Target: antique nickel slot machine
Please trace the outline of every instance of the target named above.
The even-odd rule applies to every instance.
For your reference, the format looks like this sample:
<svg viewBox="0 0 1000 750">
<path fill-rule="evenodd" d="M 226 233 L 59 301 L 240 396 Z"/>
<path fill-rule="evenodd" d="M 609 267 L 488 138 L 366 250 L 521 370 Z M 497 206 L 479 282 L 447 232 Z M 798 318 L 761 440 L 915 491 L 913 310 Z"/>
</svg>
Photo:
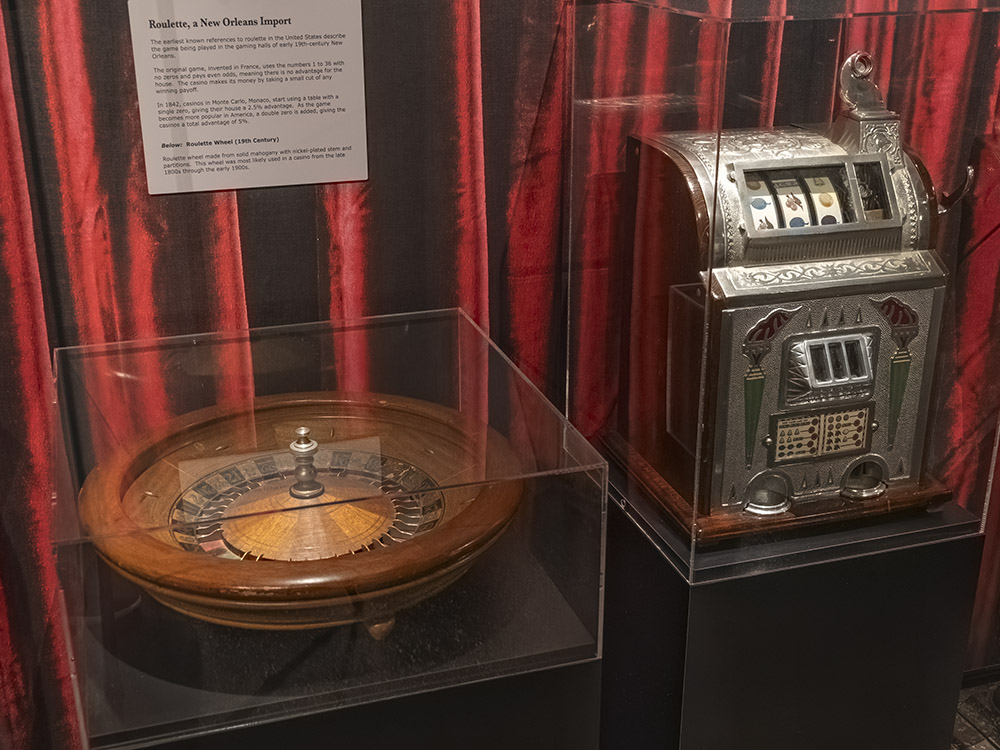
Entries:
<svg viewBox="0 0 1000 750">
<path fill-rule="evenodd" d="M 947 277 L 934 249 L 938 206 L 926 169 L 900 142 L 900 123 L 871 80 L 872 56 L 859 51 L 848 58 L 840 71 L 841 114 L 830 127 L 666 133 L 630 138 L 627 163 L 626 298 L 632 300 L 624 315 L 618 422 L 608 444 L 677 521 L 694 527 L 694 538 L 710 541 L 756 531 L 942 503 L 950 494 L 925 471 L 924 458 L 931 385 Z"/>
</svg>

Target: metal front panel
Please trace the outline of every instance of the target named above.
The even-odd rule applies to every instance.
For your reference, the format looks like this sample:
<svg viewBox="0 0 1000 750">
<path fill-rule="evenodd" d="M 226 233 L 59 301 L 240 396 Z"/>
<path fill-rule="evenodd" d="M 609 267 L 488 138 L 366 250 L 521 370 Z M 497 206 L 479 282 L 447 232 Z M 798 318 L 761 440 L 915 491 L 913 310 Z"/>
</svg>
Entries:
<svg viewBox="0 0 1000 750">
<path fill-rule="evenodd" d="M 752 479 L 764 472 L 783 475 L 792 490 L 791 502 L 839 494 L 843 477 L 860 455 L 871 456 L 886 467 L 889 484 L 911 481 L 920 477 L 926 418 L 943 294 L 943 278 L 938 277 L 936 287 L 908 288 L 897 283 L 872 284 L 861 293 L 723 309 L 720 336 L 722 345 L 718 367 L 718 399 L 729 407 L 717 410 L 710 494 L 712 512 L 741 510 L 746 502 L 745 492 Z M 803 387 L 788 383 L 802 363 L 791 361 L 802 354 L 803 342 L 823 346 L 854 340 L 866 342 L 868 363 L 856 366 L 853 382 L 849 375 L 836 382 L 815 384 L 811 398 L 789 399 L 789 391 L 800 393 Z M 815 294 L 835 294 L 830 285 L 816 289 Z M 870 368 L 870 382 L 865 382 L 864 367 Z"/>
</svg>

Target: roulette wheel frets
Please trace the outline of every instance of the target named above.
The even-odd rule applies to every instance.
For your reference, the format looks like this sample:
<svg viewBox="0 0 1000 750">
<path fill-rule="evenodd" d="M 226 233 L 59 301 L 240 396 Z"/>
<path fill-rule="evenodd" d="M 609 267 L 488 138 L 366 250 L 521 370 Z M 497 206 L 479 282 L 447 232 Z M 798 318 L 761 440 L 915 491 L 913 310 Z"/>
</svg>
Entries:
<svg viewBox="0 0 1000 750">
<path fill-rule="evenodd" d="M 415 399 L 367 394 L 318 393 L 259 398 L 251 411 L 214 407 L 189 414 L 103 459 L 86 480 L 80 496 L 81 519 L 99 554 L 111 567 L 165 605 L 190 616 L 225 625 L 264 629 L 311 628 L 361 622 L 378 638 L 388 633 L 396 613 L 434 594 L 456 580 L 510 523 L 524 490 L 521 480 L 497 480 L 520 473 L 520 465 L 508 442 L 495 430 L 452 409 Z"/>
</svg>

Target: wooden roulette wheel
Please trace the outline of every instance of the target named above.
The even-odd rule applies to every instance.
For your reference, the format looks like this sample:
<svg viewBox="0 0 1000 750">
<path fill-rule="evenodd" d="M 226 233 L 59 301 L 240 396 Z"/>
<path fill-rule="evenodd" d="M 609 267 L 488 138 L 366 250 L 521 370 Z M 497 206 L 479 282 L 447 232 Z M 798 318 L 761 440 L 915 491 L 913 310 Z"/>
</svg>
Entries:
<svg viewBox="0 0 1000 750">
<path fill-rule="evenodd" d="M 509 442 L 489 427 L 443 406 L 404 397 L 329 392 L 259 398 L 250 412 L 214 407 L 191 413 L 151 434 L 139 444 L 122 447 L 100 463 L 85 481 L 80 498 L 81 519 L 103 560 L 165 605 L 193 617 L 221 624 L 258 629 L 314 628 L 356 622 L 365 623 L 376 638 L 389 632 L 395 613 L 440 591 L 455 580 L 508 527 L 524 491 L 522 481 L 486 481 L 521 473 Z"/>
</svg>

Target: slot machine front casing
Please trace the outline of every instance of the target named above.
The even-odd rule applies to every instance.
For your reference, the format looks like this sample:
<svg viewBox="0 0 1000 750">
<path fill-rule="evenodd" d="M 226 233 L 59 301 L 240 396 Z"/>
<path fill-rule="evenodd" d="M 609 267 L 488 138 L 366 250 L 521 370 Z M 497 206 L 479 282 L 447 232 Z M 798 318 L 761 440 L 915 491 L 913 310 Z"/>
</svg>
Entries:
<svg viewBox="0 0 1000 750">
<path fill-rule="evenodd" d="M 949 492 L 923 470 L 928 408 L 947 276 L 934 250 L 937 206 L 928 174 L 917 157 L 901 145 L 899 117 L 885 108 L 877 88 L 869 82 L 871 57 L 856 52 L 840 72 L 844 110 L 831 127 L 656 134 L 628 140 L 626 197 L 634 224 L 625 229 L 631 308 L 626 310 L 617 430 L 608 443 L 678 523 L 693 524 L 693 537 L 707 541 L 757 530 L 804 525 L 944 502 Z"/>
</svg>

